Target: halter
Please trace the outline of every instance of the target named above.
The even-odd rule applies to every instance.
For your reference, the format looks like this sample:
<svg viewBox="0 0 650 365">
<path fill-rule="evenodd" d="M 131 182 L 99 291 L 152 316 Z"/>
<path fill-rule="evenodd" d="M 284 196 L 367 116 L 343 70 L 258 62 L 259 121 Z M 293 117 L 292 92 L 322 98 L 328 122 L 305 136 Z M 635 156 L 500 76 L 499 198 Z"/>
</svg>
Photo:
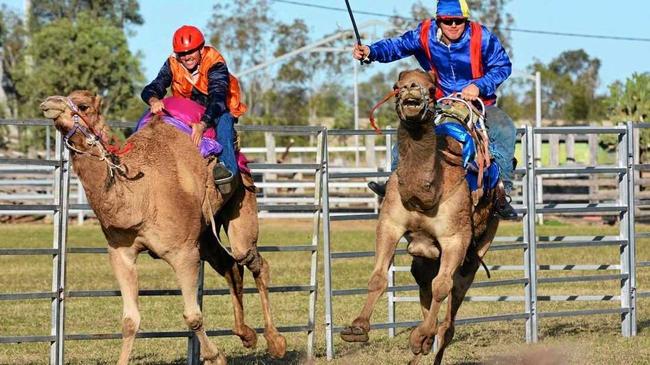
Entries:
<svg viewBox="0 0 650 365">
<path fill-rule="evenodd" d="M 370 124 L 377 134 L 381 134 L 381 129 L 377 126 L 376 121 L 374 117 L 374 113 L 377 109 L 391 98 L 396 97 L 400 94 L 400 88 L 395 88 L 384 96 L 375 106 L 371 109 L 369 118 Z M 433 110 L 429 107 L 431 99 L 430 93 L 428 89 L 418 84 L 420 91 L 423 96 L 425 105 L 424 106 L 424 110 L 420 118 L 420 121 L 426 121 L 430 117 L 436 114 L 435 107 Z M 401 98 L 397 98 L 397 107 L 400 108 L 403 102 Z"/>
<path fill-rule="evenodd" d="M 126 169 L 121 163 L 117 164 L 113 163 L 112 158 L 114 155 L 108 151 L 101 141 L 101 140 L 91 129 L 88 122 L 83 116 L 78 108 L 68 96 L 65 99 L 67 106 L 72 110 L 72 117 L 74 124 L 72 129 L 63 138 L 65 144 L 67 148 L 81 155 L 87 155 L 96 158 L 100 161 L 105 161 L 109 168 L 109 173 L 111 178 L 115 176 L 113 170 L 117 170 L 121 175 L 126 176 Z M 86 145 L 98 148 L 101 156 L 97 156 L 87 151 L 82 151 L 77 148 L 70 142 L 70 138 L 78 132 L 81 133 L 85 138 Z M 83 120 L 83 124 L 79 122 Z"/>
<path fill-rule="evenodd" d="M 420 119 L 414 122 L 425 122 L 431 118 L 431 117 L 436 115 L 435 103 L 431 103 L 432 97 L 428 89 L 419 84 L 418 83 L 417 88 L 422 96 L 424 104 L 423 110 L 420 115 Z M 399 115 L 399 109 L 401 111 L 404 100 L 403 98 L 399 97 L 396 102 L 397 109 Z M 396 91 L 396 95 L 401 94 L 401 89 L 400 91 Z M 434 104 L 434 108 L 430 108 L 430 104 Z M 406 123 L 407 125 L 412 123 L 414 121 L 408 121 L 411 123 Z M 435 101 L 435 96 L 432 100 Z"/>
</svg>

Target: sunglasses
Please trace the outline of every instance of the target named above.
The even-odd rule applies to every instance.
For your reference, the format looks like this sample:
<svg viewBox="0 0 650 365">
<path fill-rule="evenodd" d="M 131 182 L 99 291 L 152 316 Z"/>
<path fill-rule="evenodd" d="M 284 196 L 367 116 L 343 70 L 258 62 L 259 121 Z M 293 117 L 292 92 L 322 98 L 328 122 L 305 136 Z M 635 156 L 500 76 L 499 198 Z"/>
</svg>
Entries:
<svg viewBox="0 0 650 365">
<path fill-rule="evenodd" d="M 199 50 L 198 47 L 197 49 L 191 50 L 189 51 L 176 53 L 176 57 L 179 59 L 190 55 L 193 54 Z"/>
<path fill-rule="evenodd" d="M 454 24 L 458 25 L 462 25 L 466 23 L 468 19 L 464 18 L 441 18 L 437 20 L 443 24 L 448 26 L 452 26 Z"/>
</svg>

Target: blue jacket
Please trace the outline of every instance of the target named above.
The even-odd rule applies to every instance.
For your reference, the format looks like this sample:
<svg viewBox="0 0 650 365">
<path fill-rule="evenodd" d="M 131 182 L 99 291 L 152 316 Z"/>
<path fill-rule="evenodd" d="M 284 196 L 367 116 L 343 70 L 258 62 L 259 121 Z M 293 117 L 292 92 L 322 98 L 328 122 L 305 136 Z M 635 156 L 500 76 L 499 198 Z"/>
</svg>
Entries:
<svg viewBox="0 0 650 365">
<path fill-rule="evenodd" d="M 455 92 L 459 92 L 472 82 L 480 89 L 480 97 L 485 100 L 496 100 L 496 90 L 511 74 L 512 66 L 509 58 L 499 39 L 484 26 L 482 26 L 482 44 L 481 48 L 484 76 L 473 81 L 470 60 L 470 43 L 471 33 L 469 23 L 466 23 L 466 28 L 460 39 L 447 46 L 437 38 L 438 28 L 434 18 L 431 25 L 429 37 L 429 45 L 432 61 L 438 73 L 439 79 L 438 85 L 442 90 L 445 96 Z M 390 62 L 414 55 L 425 72 L 430 70 L 429 61 L 420 43 L 421 23 L 417 28 L 406 32 L 400 37 L 381 40 L 372 44 L 370 48 L 370 60 L 385 63 Z"/>
</svg>

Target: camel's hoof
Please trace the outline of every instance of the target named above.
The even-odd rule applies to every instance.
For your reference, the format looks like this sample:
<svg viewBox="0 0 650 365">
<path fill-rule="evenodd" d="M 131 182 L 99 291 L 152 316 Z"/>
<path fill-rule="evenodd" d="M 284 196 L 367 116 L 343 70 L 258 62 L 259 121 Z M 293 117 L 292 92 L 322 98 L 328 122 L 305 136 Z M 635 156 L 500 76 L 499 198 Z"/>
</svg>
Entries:
<svg viewBox="0 0 650 365">
<path fill-rule="evenodd" d="M 340 336 L 344 341 L 349 342 L 366 342 L 369 340 L 368 331 L 358 326 L 349 326 L 341 331 Z"/>
<path fill-rule="evenodd" d="M 286 340 L 280 333 L 276 333 L 272 335 L 265 334 L 264 336 L 267 342 L 267 351 L 271 357 L 276 359 L 280 359 L 284 357 L 286 353 Z"/>
<path fill-rule="evenodd" d="M 241 340 L 244 347 L 247 348 L 252 349 L 256 347 L 257 343 L 257 333 L 249 327 L 245 325 L 244 326 L 244 330 L 242 334 L 237 334 L 237 335 Z"/>
<path fill-rule="evenodd" d="M 203 364 L 206 365 L 227 365 L 227 361 L 225 356 L 220 352 L 219 353 L 212 357 L 207 357 L 203 358 Z"/>
<path fill-rule="evenodd" d="M 420 355 L 416 355 L 407 363 L 410 365 L 416 365 L 420 363 L 420 360 L 422 356 L 422 354 L 418 354 Z"/>
<path fill-rule="evenodd" d="M 414 355 L 422 354 L 426 355 L 430 352 L 433 342 L 433 337 L 431 337 L 421 334 L 419 327 L 415 327 L 410 334 L 410 338 L 409 342 L 411 350 Z"/>
</svg>

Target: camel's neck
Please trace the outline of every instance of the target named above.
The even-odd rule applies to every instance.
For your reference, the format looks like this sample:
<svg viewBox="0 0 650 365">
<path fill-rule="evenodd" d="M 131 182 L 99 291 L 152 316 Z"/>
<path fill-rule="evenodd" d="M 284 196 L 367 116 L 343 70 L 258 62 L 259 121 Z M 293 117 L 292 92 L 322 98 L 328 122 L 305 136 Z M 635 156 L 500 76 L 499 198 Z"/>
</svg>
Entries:
<svg viewBox="0 0 650 365">
<path fill-rule="evenodd" d="M 408 129 L 401 125 L 398 129 L 399 160 L 397 172 L 399 183 L 399 189 L 402 200 L 422 209 L 430 209 L 438 202 L 440 195 L 440 165 L 437 159 L 437 141 L 433 123 L 425 123 L 418 129 Z"/>
<path fill-rule="evenodd" d="M 90 204 L 94 207 L 101 201 L 106 199 L 110 191 L 110 185 L 116 183 L 111 181 L 109 174 L 108 166 L 105 161 L 101 161 L 96 157 L 88 155 L 82 155 L 75 153 L 72 158 L 73 169 L 79 178 L 83 186 Z"/>
</svg>

